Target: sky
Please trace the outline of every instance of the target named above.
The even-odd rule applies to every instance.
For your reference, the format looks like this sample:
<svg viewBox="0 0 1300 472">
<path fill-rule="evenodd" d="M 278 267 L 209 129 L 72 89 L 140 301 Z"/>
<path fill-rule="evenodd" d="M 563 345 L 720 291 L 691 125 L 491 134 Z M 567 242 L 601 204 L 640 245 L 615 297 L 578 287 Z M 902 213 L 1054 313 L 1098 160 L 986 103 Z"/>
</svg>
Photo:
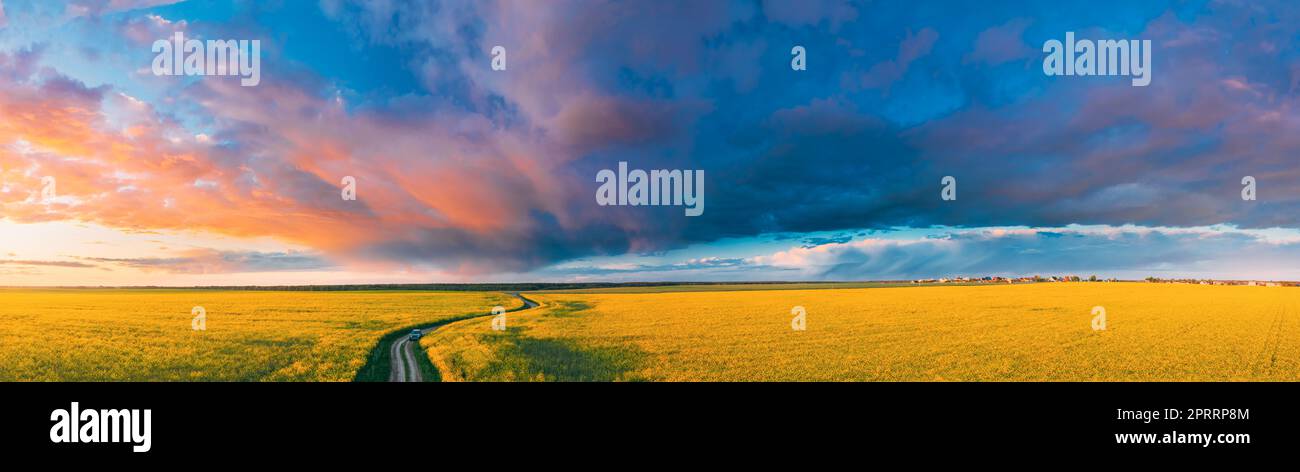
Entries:
<svg viewBox="0 0 1300 472">
<path fill-rule="evenodd" d="M 1288 1 L 893 2 L 736 0 L 698 1 L 434 1 L 0 0 L 0 285 L 247 285 L 519 281 L 652 281 L 891 280 L 964 276 L 1054 274 L 1300 280 L 1300 7 Z M 704 171 L 704 214 L 688 217 L 681 206 L 599 205 L 597 174 L 622 162 L 630 168 Z M 1150 85 L 1134 86 L 1128 76 L 1052 76 L 1044 73 L 1045 42 L 1066 40 L 1067 31 L 1081 39 L 1150 40 Z M 259 82 L 245 87 L 238 76 L 156 75 L 154 43 L 178 32 L 187 39 L 259 41 Z M 342 198 L 343 177 L 354 178 L 356 200 Z M 805 70 L 792 69 L 793 47 L 803 47 Z M 505 48 L 505 70 L 493 69 L 495 46 Z M 955 179 L 955 200 L 942 199 L 948 175 Z M 1242 198 L 1246 176 L 1254 178 L 1254 201 Z"/>
</svg>

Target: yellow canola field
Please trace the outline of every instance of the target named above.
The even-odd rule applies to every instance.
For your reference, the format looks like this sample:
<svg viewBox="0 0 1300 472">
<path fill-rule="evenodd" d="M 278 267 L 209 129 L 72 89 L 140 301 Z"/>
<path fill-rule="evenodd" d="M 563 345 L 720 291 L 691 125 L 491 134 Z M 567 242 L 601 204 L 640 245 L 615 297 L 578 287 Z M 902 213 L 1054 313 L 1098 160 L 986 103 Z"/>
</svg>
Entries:
<svg viewBox="0 0 1300 472">
<path fill-rule="evenodd" d="M 798 381 L 1300 381 L 1300 290 L 1288 288 L 1131 283 L 1043 283 L 1020 285 L 654 293 L 556 293 L 528 295 L 544 304 L 542 308 L 508 315 L 506 331 L 492 331 L 489 318 L 462 321 L 443 328 L 421 341 L 447 380 Z M 792 330 L 792 308 L 804 307 L 806 331 Z M 1094 330 L 1094 306 L 1105 310 L 1105 330 Z"/>
<path fill-rule="evenodd" d="M 505 294 L 485 292 L 351 292 L 45 289 L 0 289 L 0 381 L 351 381 L 385 332 L 472 313 L 485 313 L 493 306 L 518 304 Z M 194 306 L 202 307 L 206 317 L 203 331 L 194 331 Z"/>
</svg>

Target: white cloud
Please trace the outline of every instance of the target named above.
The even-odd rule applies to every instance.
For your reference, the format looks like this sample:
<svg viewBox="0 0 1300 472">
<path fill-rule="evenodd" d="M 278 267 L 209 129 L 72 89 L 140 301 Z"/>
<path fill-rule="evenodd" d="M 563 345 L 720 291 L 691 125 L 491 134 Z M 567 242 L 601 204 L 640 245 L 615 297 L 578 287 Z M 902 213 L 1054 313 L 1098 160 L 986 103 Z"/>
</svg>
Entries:
<svg viewBox="0 0 1300 472">
<path fill-rule="evenodd" d="M 1181 228 L 1127 226 L 1070 226 L 1058 228 L 987 228 L 946 230 L 940 233 L 900 239 L 874 238 L 806 247 L 797 247 L 747 259 L 748 264 L 796 270 L 803 279 L 884 280 L 951 276 L 1030 275 L 1037 273 L 1089 273 L 1126 278 L 1141 278 L 1147 276 L 1225 278 L 1300 279 L 1300 231 L 1289 229 L 1242 229 L 1223 225 Z"/>
</svg>

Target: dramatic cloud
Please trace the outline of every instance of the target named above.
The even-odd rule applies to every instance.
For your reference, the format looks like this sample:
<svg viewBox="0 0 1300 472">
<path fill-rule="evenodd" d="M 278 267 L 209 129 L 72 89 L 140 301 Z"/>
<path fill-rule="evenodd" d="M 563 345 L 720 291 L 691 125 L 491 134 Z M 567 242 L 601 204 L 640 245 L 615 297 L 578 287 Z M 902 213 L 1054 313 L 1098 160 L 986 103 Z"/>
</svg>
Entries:
<svg viewBox="0 0 1300 472">
<path fill-rule="evenodd" d="M 284 267 L 427 270 L 467 276 L 537 271 L 579 258 L 660 252 L 730 239 L 859 229 L 1075 225 L 1178 227 L 1296 228 L 1300 212 L 1300 9 L 1285 2 L 989 6 L 956 17 L 927 15 L 908 5 L 863 2 L 331 1 L 312 4 L 234 3 L 226 15 L 171 1 L 72 1 L 44 39 L 0 34 L 0 218 L 20 224 L 69 220 L 125 230 L 191 231 L 239 238 L 269 238 L 319 254 L 264 262 L 227 253 L 102 261 L 132 268 L 190 272 Z M 972 262 L 1014 256 L 978 239 L 881 244 L 836 254 L 833 263 L 756 265 L 811 277 L 873 277 L 1002 268 Z M 1150 87 L 1131 87 L 1126 77 L 1047 77 L 1041 73 L 1039 45 L 1070 30 L 1085 38 L 1150 38 L 1156 47 Z M 263 40 L 263 82 L 242 88 L 234 77 L 153 77 L 149 44 L 181 29 L 197 37 Z M 679 208 L 596 205 L 594 174 L 626 160 L 634 169 L 701 169 L 707 173 L 705 215 L 685 218 Z M 1129 266 L 1197 258 L 1191 239 L 1118 239 L 1133 251 Z M 1067 266 L 1084 255 L 1055 245 L 1045 235 L 1014 243 L 1053 253 L 1020 268 Z M 644 274 L 680 269 L 753 271 L 754 264 L 644 263 L 633 267 Z M 807 237 L 800 251 L 864 243 L 847 235 Z M 796 44 L 808 49 L 806 72 L 790 70 L 790 50 Z M 1239 199 L 1243 175 L 1258 179 L 1258 201 Z M 940 179 L 958 178 L 958 200 L 940 201 Z M 490 50 L 508 49 L 508 70 L 492 71 Z M 356 202 L 339 198 L 344 176 L 355 177 Z M 1085 246 L 1118 261 L 1130 254 L 1112 246 Z M 112 59 L 84 68 L 85 47 Z M 42 199 L 43 177 L 55 177 L 58 196 Z"/>
</svg>

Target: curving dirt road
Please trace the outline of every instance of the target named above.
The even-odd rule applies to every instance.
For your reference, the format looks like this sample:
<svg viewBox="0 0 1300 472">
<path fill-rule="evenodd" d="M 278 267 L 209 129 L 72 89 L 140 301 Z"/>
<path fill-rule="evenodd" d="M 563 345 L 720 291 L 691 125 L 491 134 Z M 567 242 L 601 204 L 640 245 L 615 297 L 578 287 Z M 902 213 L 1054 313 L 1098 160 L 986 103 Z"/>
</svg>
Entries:
<svg viewBox="0 0 1300 472">
<path fill-rule="evenodd" d="M 389 382 L 422 382 L 423 378 L 419 366 L 416 350 L 409 339 L 409 335 L 405 335 L 392 342 L 390 348 L 391 370 Z M 516 293 L 509 293 L 523 302 L 525 306 L 512 310 L 508 312 L 518 312 L 539 306 L 539 304 Z M 423 337 L 443 325 L 466 318 L 439 322 L 420 329 Z M 491 316 L 491 313 L 469 317 Z"/>
</svg>

